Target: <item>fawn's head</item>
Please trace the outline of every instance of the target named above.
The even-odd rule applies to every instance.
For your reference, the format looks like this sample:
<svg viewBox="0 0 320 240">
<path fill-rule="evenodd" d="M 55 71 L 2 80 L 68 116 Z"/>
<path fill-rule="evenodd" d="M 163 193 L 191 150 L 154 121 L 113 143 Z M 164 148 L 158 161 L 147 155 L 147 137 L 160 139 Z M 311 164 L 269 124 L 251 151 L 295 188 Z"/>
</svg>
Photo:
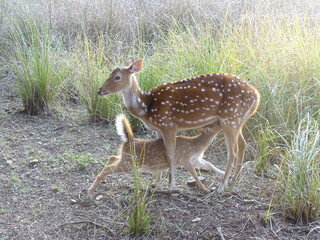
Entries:
<svg viewBox="0 0 320 240">
<path fill-rule="evenodd" d="M 98 89 L 97 93 L 102 96 L 114 93 L 117 93 L 123 90 L 131 87 L 132 81 L 131 79 L 133 74 L 142 70 L 142 60 L 139 60 L 135 62 L 133 58 L 130 58 L 129 60 L 125 62 L 123 66 L 115 69 L 113 71 L 102 86 Z"/>
</svg>

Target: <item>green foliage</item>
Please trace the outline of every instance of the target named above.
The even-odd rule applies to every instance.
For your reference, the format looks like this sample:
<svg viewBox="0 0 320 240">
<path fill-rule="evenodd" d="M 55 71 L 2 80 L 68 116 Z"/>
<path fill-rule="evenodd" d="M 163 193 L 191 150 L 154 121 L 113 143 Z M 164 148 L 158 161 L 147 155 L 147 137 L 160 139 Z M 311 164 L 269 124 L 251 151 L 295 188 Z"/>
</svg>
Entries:
<svg viewBox="0 0 320 240">
<path fill-rule="evenodd" d="M 280 205 L 283 209 L 284 214 L 288 217 L 294 219 L 295 221 L 305 223 L 320 215 L 320 145 L 320 124 L 308 114 L 300 123 L 296 133 L 294 133 L 293 141 L 288 148 L 284 157 L 284 162 L 280 171 L 279 187 L 280 193 Z"/>
<path fill-rule="evenodd" d="M 142 235 L 149 232 L 150 228 L 149 224 L 152 220 L 147 209 L 147 201 L 148 191 L 143 190 L 141 183 L 141 177 L 139 176 L 138 169 L 135 158 L 136 154 L 132 154 L 132 167 L 134 186 L 133 192 L 131 198 L 131 207 L 127 224 L 128 224 L 128 230 L 127 228 L 128 233 L 135 235 Z M 131 152 L 134 152 L 135 150 L 133 145 L 131 145 Z"/>
<path fill-rule="evenodd" d="M 79 53 L 76 57 L 76 61 L 78 68 L 77 79 L 75 79 L 76 83 L 76 87 L 78 91 L 80 96 L 80 100 L 85 106 L 89 114 L 91 120 L 95 122 L 97 121 L 114 119 L 120 108 L 121 104 L 120 97 L 117 95 L 111 95 L 105 98 L 98 95 L 97 91 L 101 86 L 107 77 L 107 64 L 106 59 L 104 55 L 106 50 L 101 38 L 98 42 L 97 45 L 86 38 L 83 45 L 83 52 Z"/>
<path fill-rule="evenodd" d="M 13 70 L 14 70 L 16 77 L 16 82 L 14 83 L 14 87 L 22 101 L 26 114 L 35 115 L 44 112 L 48 109 L 50 104 L 60 90 L 62 84 L 68 75 L 70 69 L 69 69 L 66 61 L 60 57 L 57 53 L 52 51 L 52 43 L 49 30 L 46 26 L 42 30 L 31 21 L 22 28 L 17 24 L 12 26 L 11 36 L 14 42 Z"/>
<path fill-rule="evenodd" d="M 273 130 L 271 126 L 268 125 L 267 121 L 265 125 L 260 125 L 261 128 L 256 136 L 256 141 L 258 153 L 257 152 L 258 159 L 254 160 L 255 166 L 255 171 L 257 174 L 261 174 L 269 169 L 272 161 L 275 157 L 275 152 L 280 149 L 280 146 L 278 146 L 279 140 L 281 136 Z"/>
<path fill-rule="evenodd" d="M 75 164 L 76 168 L 81 171 L 84 171 L 93 163 L 97 161 L 88 153 L 76 154 L 72 152 L 68 153 L 64 153 L 62 157 L 64 159 L 70 162 L 76 163 Z"/>
</svg>

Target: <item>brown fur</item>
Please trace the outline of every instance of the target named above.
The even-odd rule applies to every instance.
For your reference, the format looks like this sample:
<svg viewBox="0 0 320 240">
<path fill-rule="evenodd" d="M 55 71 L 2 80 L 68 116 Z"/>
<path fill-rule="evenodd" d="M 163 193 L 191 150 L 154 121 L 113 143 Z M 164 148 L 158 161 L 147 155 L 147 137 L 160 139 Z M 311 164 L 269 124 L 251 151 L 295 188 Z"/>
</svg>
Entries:
<svg viewBox="0 0 320 240">
<path fill-rule="evenodd" d="M 226 171 L 218 191 L 223 192 L 228 183 L 234 164 L 235 166 L 233 181 L 237 180 L 243 161 L 246 143 L 242 133 L 242 128 L 248 118 L 256 112 L 259 104 L 260 96 L 257 90 L 250 84 L 236 76 L 231 74 L 217 73 L 204 74 L 172 83 L 166 83 L 156 87 L 147 92 L 142 91 L 139 87 L 137 79 L 134 73 L 141 71 L 142 67 L 142 60 L 135 61 L 131 58 L 121 67 L 114 70 L 98 91 L 98 95 L 106 95 L 121 92 L 126 106 L 131 113 L 142 121 L 151 129 L 157 131 L 159 137 L 163 138 L 165 150 L 165 156 L 169 165 L 169 189 L 175 188 L 175 179 L 174 175 L 175 165 L 175 160 L 176 136 L 179 129 L 192 129 L 202 127 L 213 123 L 219 120 L 224 133 L 228 152 L 228 159 Z"/>
<path fill-rule="evenodd" d="M 132 160 L 134 160 L 136 165 L 140 168 L 149 172 L 160 172 L 168 168 L 169 166 L 168 162 L 166 161 L 163 140 L 161 139 L 148 140 L 133 138 L 133 135 L 127 133 L 132 132 L 131 127 L 124 116 L 122 123 L 127 136 L 129 136 L 128 141 L 122 143 L 119 156 L 113 156 L 110 158 L 108 163 L 97 177 L 87 192 L 91 194 L 100 182 L 105 181 L 107 175 L 115 173 L 120 173 L 132 171 Z M 177 166 L 184 167 L 195 179 L 201 190 L 208 192 L 208 189 L 199 180 L 196 172 L 194 166 L 200 167 L 204 169 L 211 170 L 223 176 L 224 172 L 218 169 L 208 162 L 202 159 L 203 154 L 214 138 L 221 130 L 219 123 L 215 123 L 214 125 L 208 126 L 196 137 L 185 137 L 181 136 L 177 137 L 176 158 L 176 162 Z"/>
</svg>

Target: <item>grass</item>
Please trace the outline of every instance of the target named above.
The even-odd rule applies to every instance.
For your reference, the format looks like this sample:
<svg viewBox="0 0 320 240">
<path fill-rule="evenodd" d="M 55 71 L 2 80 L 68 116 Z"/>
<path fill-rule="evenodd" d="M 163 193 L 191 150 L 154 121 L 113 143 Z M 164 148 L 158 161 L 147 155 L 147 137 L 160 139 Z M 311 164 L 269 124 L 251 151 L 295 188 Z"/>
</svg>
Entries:
<svg viewBox="0 0 320 240">
<path fill-rule="evenodd" d="M 137 164 L 136 166 L 135 151 L 134 144 L 130 144 L 130 148 L 132 153 L 132 158 L 131 165 L 132 163 L 133 183 L 134 187 L 133 192 L 131 198 L 131 207 L 128 218 L 127 223 L 128 225 L 127 230 L 129 234 L 136 235 L 142 235 L 147 233 L 151 230 L 149 225 L 152 219 L 147 209 L 148 191 L 143 189 L 142 184 L 141 186 L 142 179 L 139 174 Z"/>
<path fill-rule="evenodd" d="M 285 215 L 299 223 L 306 223 L 314 218 L 319 216 L 320 204 L 320 160 L 320 127 L 319 122 L 314 120 L 309 114 L 300 123 L 297 131 L 294 135 L 292 143 L 288 146 L 281 170 L 280 181 L 280 204 Z"/>
<path fill-rule="evenodd" d="M 31 20 L 26 25 L 27 29 L 21 29 L 19 25 L 13 25 L 11 35 L 14 42 L 13 70 L 16 76 L 16 82 L 14 83 L 14 87 L 22 101 L 26 114 L 35 115 L 45 112 L 49 109 L 49 105 L 54 99 L 62 85 L 68 76 L 69 70 L 67 62 L 59 58 L 58 53 L 52 50 L 52 42 L 50 38 L 50 34 L 49 29 L 45 26 L 43 30 L 38 29 L 38 26 Z"/>
<path fill-rule="evenodd" d="M 88 39 L 85 40 L 81 47 L 83 47 L 83 52 L 75 54 L 75 59 L 77 72 L 75 74 L 78 76 L 75 84 L 76 92 L 79 94 L 80 100 L 87 110 L 90 118 L 93 122 L 114 119 L 120 106 L 119 96 L 115 95 L 104 98 L 98 96 L 97 91 L 107 77 L 106 71 L 108 67 L 105 55 L 106 48 L 104 45 L 102 39 L 98 40 L 97 45 Z"/>
<path fill-rule="evenodd" d="M 80 106 L 86 109 L 88 118 L 94 121 L 112 121 L 119 111 L 125 111 L 120 95 L 112 95 L 105 98 L 99 97 L 96 92 L 112 70 L 131 56 L 144 59 L 144 68 L 138 76 L 140 87 L 145 91 L 164 82 L 175 81 L 202 73 L 217 72 L 229 72 L 239 76 L 256 86 L 262 96 L 258 112 L 246 123 L 246 139 L 252 140 L 258 148 L 253 154 L 257 174 L 273 169 L 271 165 L 281 163 L 281 176 L 278 181 L 284 196 L 282 209 L 284 214 L 304 223 L 319 213 L 319 208 L 315 200 L 315 186 L 319 186 L 319 178 L 315 171 L 316 167 L 318 135 L 314 131 L 320 120 L 320 96 L 318 92 L 320 85 L 320 37 L 319 12 L 316 1 L 306 4 L 306 1 L 257 1 L 253 4 L 249 1 L 234 1 L 226 3 L 219 1 L 174 1 L 169 4 L 163 4 L 159 1 L 142 2 L 123 0 L 129 6 L 125 8 L 111 0 L 88 3 L 84 1 L 68 2 L 49 1 L 28 6 L 27 1 L 19 0 L 14 4 L 10 1 L 0 1 L 0 36 L 1 65 L 15 72 L 13 84 L 22 101 L 27 113 L 34 114 L 46 111 L 55 98 L 59 96 L 58 100 L 65 101 L 64 94 L 71 94 L 80 99 Z M 131 118 L 132 125 L 137 128 L 141 126 L 139 119 Z M 111 7 L 105 9 L 105 4 Z"/>
</svg>

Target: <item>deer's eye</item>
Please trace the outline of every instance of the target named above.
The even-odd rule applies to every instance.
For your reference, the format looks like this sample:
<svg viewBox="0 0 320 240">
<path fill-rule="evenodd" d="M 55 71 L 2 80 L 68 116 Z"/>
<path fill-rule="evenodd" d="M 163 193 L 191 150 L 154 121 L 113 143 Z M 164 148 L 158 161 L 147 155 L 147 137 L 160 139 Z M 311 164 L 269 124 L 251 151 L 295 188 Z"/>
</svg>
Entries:
<svg viewBox="0 0 320 240">
<path fill-rule="evenodd" d="M 119 76 L 115 76 L 115 78 L 114 79 L 118 81 L 122 78 Z"/>
</svg>

